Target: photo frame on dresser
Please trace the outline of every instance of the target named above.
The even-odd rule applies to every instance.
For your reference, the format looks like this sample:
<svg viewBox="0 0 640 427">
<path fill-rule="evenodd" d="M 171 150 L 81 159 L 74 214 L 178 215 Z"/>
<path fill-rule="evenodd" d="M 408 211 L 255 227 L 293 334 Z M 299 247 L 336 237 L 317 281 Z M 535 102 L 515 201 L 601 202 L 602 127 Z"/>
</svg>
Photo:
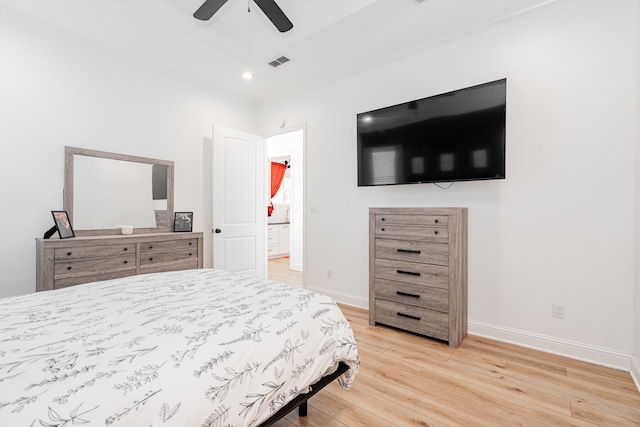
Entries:
<svg viewBox="0 0 640 427">
<path fill-rule="evenodd" d="M 75 235 L 68 215 L 67 211 L 51 211 L 55 224 L 60 239 L 72 238 L 76 236 Z"/>
<path fill-rule="evenodd" d="M 193 212 L 175 212 L 174 221 L 173 232 L 192 232 L 193 224 Z"/>
</svg>

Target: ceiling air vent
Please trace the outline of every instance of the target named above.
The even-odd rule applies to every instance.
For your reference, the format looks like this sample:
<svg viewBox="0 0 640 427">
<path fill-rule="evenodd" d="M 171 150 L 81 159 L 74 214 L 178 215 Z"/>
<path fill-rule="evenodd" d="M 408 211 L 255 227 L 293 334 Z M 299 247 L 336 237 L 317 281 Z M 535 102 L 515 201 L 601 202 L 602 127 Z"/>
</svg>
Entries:
<svg viewBox="0 0 640 427">
<path fill-rule="evenodd" d="M 290 61 L 290 58 L 287 57 L 283 55 L 268 62 L 269 65 L 275 68 L 280 66 Z"/>
</svg>

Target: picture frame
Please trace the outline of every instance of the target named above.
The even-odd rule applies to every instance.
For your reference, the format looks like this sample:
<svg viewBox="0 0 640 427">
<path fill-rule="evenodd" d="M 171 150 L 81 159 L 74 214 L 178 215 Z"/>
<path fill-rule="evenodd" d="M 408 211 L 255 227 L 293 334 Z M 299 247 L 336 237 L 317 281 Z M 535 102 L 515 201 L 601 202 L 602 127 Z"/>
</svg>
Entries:
<svg viewBox="0 0 640 427">
<path fill-rule="evenodd" d="M 173 232 L 192 232 L 193 226 L 193 212 L 175 212 L 174 219 Z"/>
<path fill-rule="evenodd" d="M 51 211 L 58 234 L 60 239 L 73 238 L 75 236 L 67 211 Z"/>
</svg>

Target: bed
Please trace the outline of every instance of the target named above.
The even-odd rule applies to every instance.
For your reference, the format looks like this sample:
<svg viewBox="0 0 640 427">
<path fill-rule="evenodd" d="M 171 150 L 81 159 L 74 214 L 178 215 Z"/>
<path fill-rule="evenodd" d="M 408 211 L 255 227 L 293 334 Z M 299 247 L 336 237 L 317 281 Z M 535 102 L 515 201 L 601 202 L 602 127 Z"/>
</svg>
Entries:
<svg viewBox="0 0 640 427">
<path fill-rule="evenodd" d="M 350 388 L 359 367 L 357 348 L 351 328 L 338 307 L 329 297 L 276 282 L 210 269 L 149 274 L 81 285 L 57 290 L 0 299 L 0 417 L 2 425 L 58 427 L 75 425 L 166 426 L 265 426 L 302 401 L 334 376 L 343 388 Z"/>
</svg>

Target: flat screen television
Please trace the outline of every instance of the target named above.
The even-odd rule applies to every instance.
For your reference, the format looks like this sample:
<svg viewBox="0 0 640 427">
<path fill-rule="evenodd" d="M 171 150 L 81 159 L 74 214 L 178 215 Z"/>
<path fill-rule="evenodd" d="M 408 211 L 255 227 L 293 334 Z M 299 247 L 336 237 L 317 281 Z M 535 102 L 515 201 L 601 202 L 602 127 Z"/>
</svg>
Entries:
<svg viewBox="0 0 640 427">
<path fill-rule="evenodd" d="M 357 114 L 357 142 L 358 186 L 368 186 L 501 179 L 505 178 L 506 89 L 506 79 L 495 81 L 367 112 Z"/>
</svg>

